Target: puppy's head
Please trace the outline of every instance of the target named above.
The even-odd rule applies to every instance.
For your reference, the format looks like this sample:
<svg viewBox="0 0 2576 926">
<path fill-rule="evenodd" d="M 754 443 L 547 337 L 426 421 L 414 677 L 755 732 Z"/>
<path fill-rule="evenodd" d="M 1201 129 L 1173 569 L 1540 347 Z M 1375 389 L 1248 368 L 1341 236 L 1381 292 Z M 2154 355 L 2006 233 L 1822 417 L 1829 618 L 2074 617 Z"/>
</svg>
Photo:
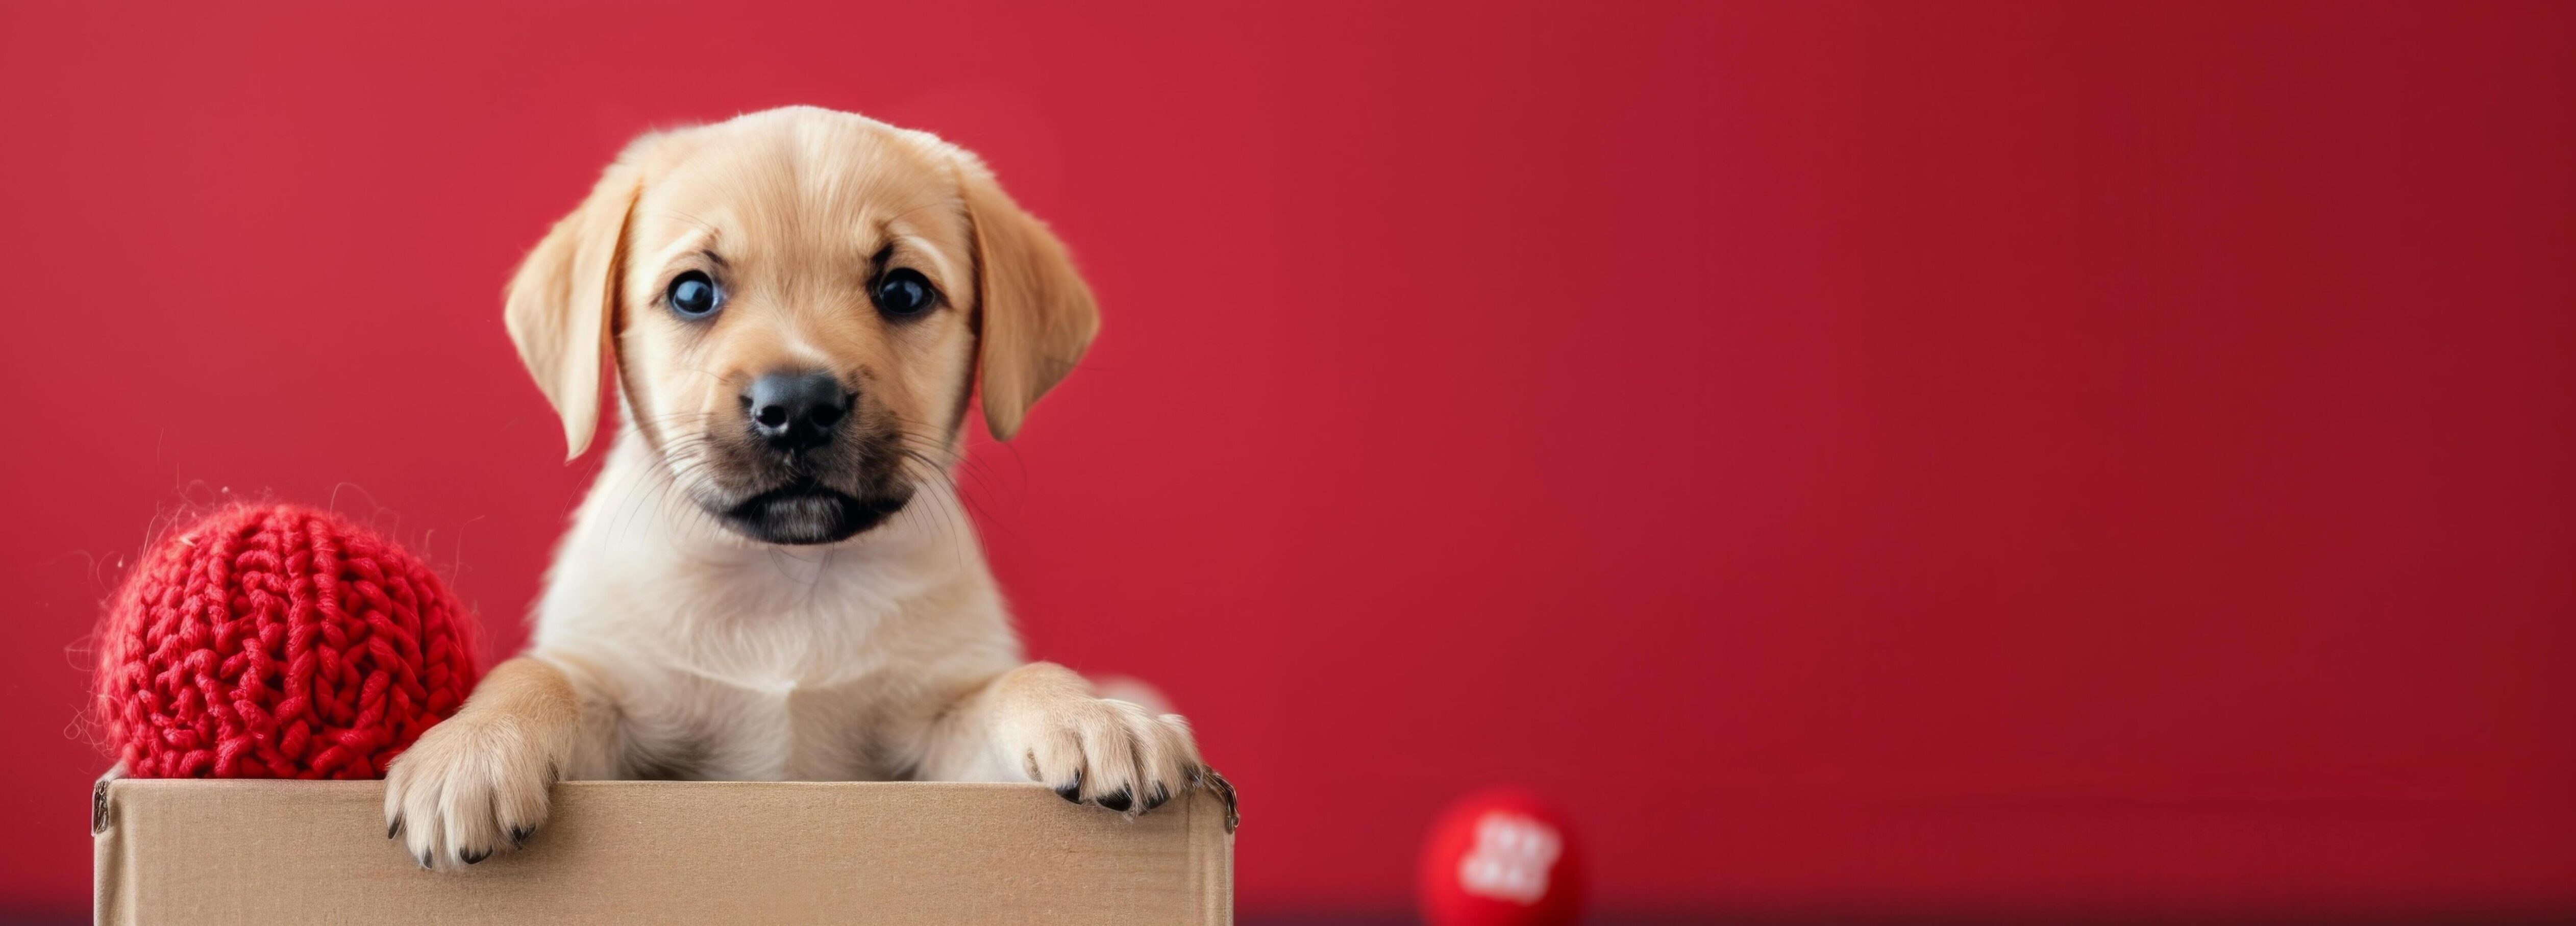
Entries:
<svg viewBox="0 0 2576 926">
<path fill-rule="evenodd" d="M 1009 439 L 1035 401 L 1075 365 L 1098 326 L 1093 300 L 1056 238 L 1003 194 L 977 158 L 935 138 L 845 113 L 798 107 L 746 115 L 721 124 L 643 137 L 610 166 L 587 200 L 539 243 L 508 286 L 506 320 L 523 360 L 562 418 L 571 456 L 584 452 L 598 423 L 603 350 L 609 352 L 635 426 L 678 488 L 728 528 L 757 541 L 790 544 L 831 543 L 867 531 L 906 506 L 923 479 L 940 479 L 957 449 L 969 395 L 979 386 L 984 416 L 995 438 Z"/>
</svg>

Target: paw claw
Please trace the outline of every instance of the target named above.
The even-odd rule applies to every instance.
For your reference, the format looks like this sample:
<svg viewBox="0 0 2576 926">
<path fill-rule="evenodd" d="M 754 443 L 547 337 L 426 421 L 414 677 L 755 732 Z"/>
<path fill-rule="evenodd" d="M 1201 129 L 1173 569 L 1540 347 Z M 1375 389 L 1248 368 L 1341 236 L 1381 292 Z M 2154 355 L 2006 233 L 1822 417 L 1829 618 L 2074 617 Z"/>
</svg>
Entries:
<svg viewBox="0 0 2576 926">
<path fill-rule="evenodd" d="M 1019 757 L 1031 780 L 1047 784 L 1064 800 L 1129 815 L 1151 811 L 1197 786 L 1193 770 L 1203 764 L 1184 718 L 1173 714 L 1153 714 L 1130 702 L 1059 691 L 1010 704 L 999 719 L 1002 755 Z M 1041 664 L 1032 666 L 1070 676 L 1067 670 Z"/>
<path fill-rule="evenodd" d="M 515 847 L 544 820 L 546 784 L 542 774 L 552 759 L 539 753 L 517 725 L 475 723 L 459 716 L 433 727 L 388 768 L 386 806 L 389 838 L 402 839 L 406 853 L 425 869 L 452 871 L 481 862 Z"/>
</svg>

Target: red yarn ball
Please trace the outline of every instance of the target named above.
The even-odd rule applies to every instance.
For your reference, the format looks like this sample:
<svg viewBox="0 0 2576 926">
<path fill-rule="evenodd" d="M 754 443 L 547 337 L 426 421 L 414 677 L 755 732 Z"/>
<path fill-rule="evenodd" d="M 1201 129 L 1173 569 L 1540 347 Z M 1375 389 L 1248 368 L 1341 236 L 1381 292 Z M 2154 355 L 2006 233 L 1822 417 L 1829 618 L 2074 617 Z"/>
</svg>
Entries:
<svg viewBox="0 0 2576 926">
<path fill-rule="evenodd" d="M 1434 824 L 1425 841 L 1419 875 L 1418 898 L 1424 919 L 1434 926 L 1560 926 L 1578 921 L 1585 893 L 1583 857 L 1564 814 L 1539 796 L 1523 789 L 1503 787 L 1472 793 L 1454 802 Z"/>
<path fill-rule="evenodd" d="M 395 543 L 329 512 L 274 504 L 227 508 L 165 538 L 140 561 L 108 605 L 96 681 L 96 706 L 127 774 L 136 777 L 374 779 L 427 728 L 454 713 L 477 680 L 473 619 L 431 569 Z"/>
</svg>

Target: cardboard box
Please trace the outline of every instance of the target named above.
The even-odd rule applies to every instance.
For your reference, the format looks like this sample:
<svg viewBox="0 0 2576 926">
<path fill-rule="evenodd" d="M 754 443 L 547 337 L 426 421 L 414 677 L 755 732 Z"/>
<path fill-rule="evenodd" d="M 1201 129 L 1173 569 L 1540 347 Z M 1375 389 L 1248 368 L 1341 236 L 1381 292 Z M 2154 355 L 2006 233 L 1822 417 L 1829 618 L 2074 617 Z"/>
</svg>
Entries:
<svg viewBox="0 0 2576 926">
<path fill-rule="evenodd" d="M 1227 803 L 1203 791 L 1135 819 L 1069 803 L 1035 784 L 631 782 L 567 782 L 555 787 L 551 819 L 523 848 L 453 874 L 421 870 L 384 831 L 381 782 L 120 780 L 103 783 L 94 795 L 95 911 L 99 923 L 733 923 L 1229 923 L 1232 915 L 1232 820 Z"/>
</svg>

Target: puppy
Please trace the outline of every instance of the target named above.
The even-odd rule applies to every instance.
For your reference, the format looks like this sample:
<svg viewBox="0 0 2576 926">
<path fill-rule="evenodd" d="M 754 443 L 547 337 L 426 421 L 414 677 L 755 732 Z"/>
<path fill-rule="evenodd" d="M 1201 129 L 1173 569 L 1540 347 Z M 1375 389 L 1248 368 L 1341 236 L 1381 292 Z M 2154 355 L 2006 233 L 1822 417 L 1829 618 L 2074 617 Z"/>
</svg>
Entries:
<svg viewBox="0 0 2576 926">
<path fill-rule="evenodd" d="M 975 156 L 934 137 L 849 114 L 800 106 L 638 139 L 606 171 L 585 202 L 538 243 L 507 288 L 506 325 L 526 366 L 561 417 L 571 456 L 582 454 L 597 427 L 604 366 L 613 373 L 624 413 L 602 471 L 560 544 L 538 606 L 529 650 L 495 667 L 455 717 L 435 726 L 388 769 L 387 826 L 425 867 L 453 869 L 515 847 L 547 819 L 549 785 L 560 779 L 1039 781 L 1071 801 L 1142 814 L 1196 786 L 1231 790 L 1203 765 L 1184 718 L 1097 696 L 1085 679 L 1059 665 L 1026 661 L 952 483 L 970 394 L 977 393 L 992 436 L 1009 440 L 1041 397 L 1075 365 L 1098 327 L 1095 303 L 1056 237 L 1007 197 Z"/>
</svg>

